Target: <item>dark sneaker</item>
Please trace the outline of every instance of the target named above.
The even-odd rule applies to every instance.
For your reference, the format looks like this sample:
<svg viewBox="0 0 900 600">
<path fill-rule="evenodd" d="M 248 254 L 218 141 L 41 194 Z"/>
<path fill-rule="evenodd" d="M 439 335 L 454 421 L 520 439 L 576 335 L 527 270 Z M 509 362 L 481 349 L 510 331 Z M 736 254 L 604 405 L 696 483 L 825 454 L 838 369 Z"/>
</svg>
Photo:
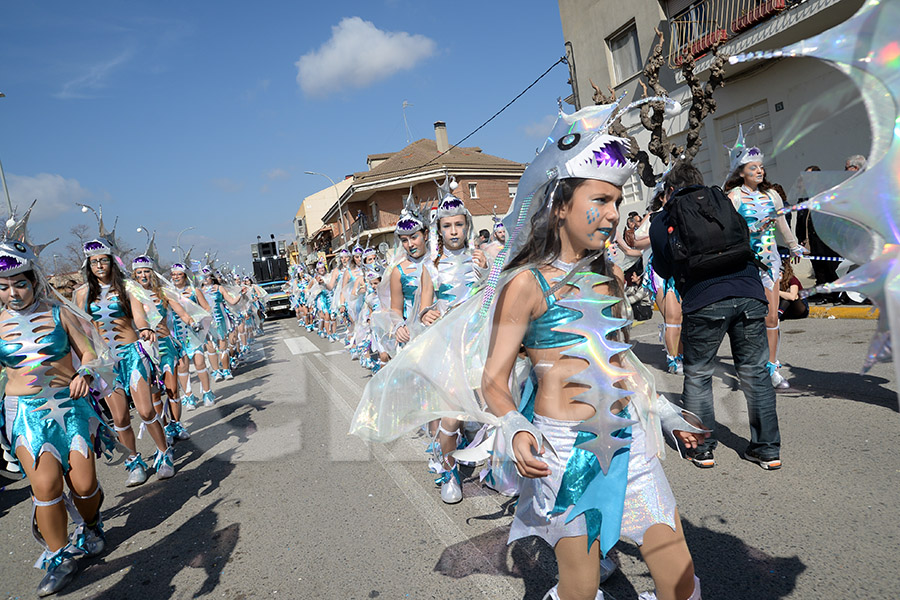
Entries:
<svg viewBox="0 0 900 600">
<path fill-rule="evenodd" d="M 780 457 L 772 457 L 768 458 L 760 456 L 751 450 L 747 450 L 744 454 L 744 458 L 749 461 L 759 464 L 763 469 L 770 470 L 776 470 L 781 468 L 782 464 Z"/>
<path fill-rule="evenodd" d="M 711 450 L 701 452 L 689 453 L 686 454 L 686 458 L 692 462 L 696 466 L 700 468 L 712 468 L 717 464 Z"/>
</svg>

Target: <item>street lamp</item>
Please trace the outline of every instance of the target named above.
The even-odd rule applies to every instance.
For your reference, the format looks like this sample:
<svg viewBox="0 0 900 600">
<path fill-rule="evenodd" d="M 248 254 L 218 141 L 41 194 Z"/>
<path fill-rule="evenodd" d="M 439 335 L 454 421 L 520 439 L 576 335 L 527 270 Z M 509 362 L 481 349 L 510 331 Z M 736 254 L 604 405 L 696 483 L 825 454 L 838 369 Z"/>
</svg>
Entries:
<svg viewBox="0 0 900 600">
<path fill-rule="evenodd" d="M 330 181 L 337 197 L 339 216 L 341 227 L 342 238 L 345 246 L 347 243 L 346 228 L 343 219 L 343 215 L 341 199 L 341 195 L 339 194 L 334 181 L 331 177 L 322 173 L 309 171 L 305 171 L 305 174 L 322 176 Z"/>
<path fill-rule="evenodd" d="M 15 224 L 14 217 L 14 213 L 4 173 L 2 163 L 0 163 L 0 182 L 2 182 L 2 186 L 5 194 L 9 213 L 9 218 L 6 224 L 8 228 L 13 226 Z M 4 98 L 5 94 L 0 91 L 0 98 Z"/>
<path fill-rule="evenodd" d="M 177 249 L 182 251 L 182 254 L 184 254 L 184 250 L 180 245 L 180 239 L 181 235 L 190 230 L 192 230 L 196 227 L 191 226 L 186 228 L 179 232 L 176 238 L 176 242 L 174 247 L 172 249 L 172 253 L 176 252 Z M 138 230 L 140 231 L 140 227 Z"/>
</svg>

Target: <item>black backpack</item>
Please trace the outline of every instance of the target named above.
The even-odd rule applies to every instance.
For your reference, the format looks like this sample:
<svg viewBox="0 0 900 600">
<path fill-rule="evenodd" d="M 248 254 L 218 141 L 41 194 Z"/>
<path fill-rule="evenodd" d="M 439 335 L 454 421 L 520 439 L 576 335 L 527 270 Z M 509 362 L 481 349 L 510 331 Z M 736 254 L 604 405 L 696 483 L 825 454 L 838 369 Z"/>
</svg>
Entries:
<svg viewBox="0 0 900 600">
<path fill-rule="evenodd" d="M 748 262 L 755 260 L 755 254 L 751 248 L 749 231 L 746 221 L 735 209 L 731 201 L 719 187 L 690 186 L 677 191 L 666 204 L 668 241 L 675 267 L 676 282 L 682 284 L 689 278 L 695 280 L 725 275 L 745 268 Z"/>
</svg>

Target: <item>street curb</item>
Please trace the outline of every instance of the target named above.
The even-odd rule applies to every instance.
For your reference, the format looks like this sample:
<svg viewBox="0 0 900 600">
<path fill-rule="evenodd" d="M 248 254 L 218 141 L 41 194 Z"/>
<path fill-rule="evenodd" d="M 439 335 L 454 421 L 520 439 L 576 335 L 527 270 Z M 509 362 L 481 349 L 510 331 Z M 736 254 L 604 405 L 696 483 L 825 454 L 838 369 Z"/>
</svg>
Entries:
<svg viewBox="0 0 900 600">
<path fill-rule="evenodd" d="M 813 318 L 828 319 L 832 318 L 839 319 L 850 319 L 877 320 L 879 317 L 879 311 L 876 307 L 867 305 L 863 306 L 810 306 L 808 318 Z M 654 312 L 658 312 L 658 307 L 654 304 L 653 308 Z"/>
<path fill-rule="evenodd" d="M 816 318 L 857 319 L 876 320 L 879 316 L 879 310 L 873 306 L 834 306 L 830 307 L 822 306 L 812 306 L 809 311 L 809 318 Z"/>
</svg>

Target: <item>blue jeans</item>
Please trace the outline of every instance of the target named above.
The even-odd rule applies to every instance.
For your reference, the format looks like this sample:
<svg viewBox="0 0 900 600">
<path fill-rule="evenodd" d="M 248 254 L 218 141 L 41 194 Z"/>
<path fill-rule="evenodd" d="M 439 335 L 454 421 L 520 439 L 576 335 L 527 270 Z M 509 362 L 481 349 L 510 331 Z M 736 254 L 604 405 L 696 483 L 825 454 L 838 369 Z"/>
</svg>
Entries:
<svg viewBox="0 0 900 600">
<path fill-rule="evenodd" d="M 711 378 L 715 369 L 715 358 L 726 333 L 729 337 L 733 357 L 740 384 L 747 401 L 751 438 L 747 449 L 766 459 L 780 457 L 780 435 L 777 416 L 775 392 L 766 366 L 768 351 L 765 322 L 768 307 L 758 300 L 749 298 L 726 298 L 684 316 L 682 337 L 684 349 L 684 385 L 682 399 L 686 409 L 696 414 L 713 433 L 695 452 L 713 450 L 717 445 L 715 437 L 715 417 Z"/>
</svg>

